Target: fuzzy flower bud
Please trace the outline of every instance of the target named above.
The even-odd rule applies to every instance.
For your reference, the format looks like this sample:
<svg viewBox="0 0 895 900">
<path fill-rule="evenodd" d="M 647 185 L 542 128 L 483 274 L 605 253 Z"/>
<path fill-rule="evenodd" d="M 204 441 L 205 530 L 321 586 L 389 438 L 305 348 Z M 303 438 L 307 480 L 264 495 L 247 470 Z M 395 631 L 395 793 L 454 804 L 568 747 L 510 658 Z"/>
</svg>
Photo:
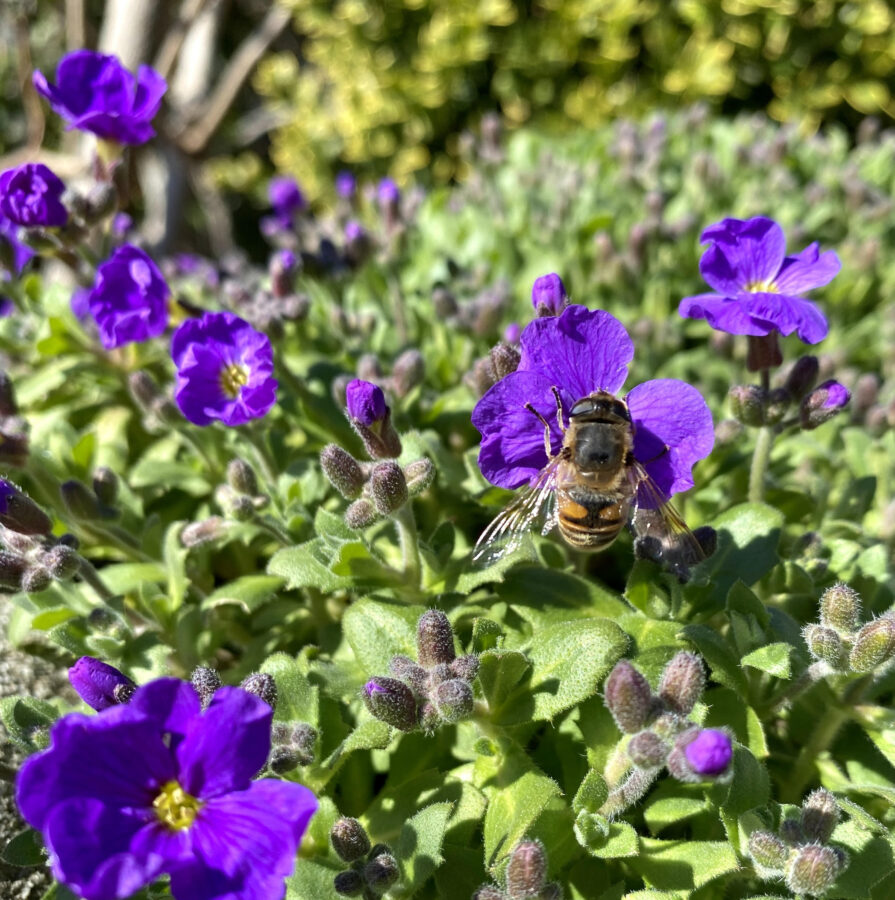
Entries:
<svg viewBox="0 0 895 900">
<path fill-rule="evenodd" d="M 290 737 L 291 743 L 295 751 L 299 765 L 309 765 L 314 762 L 315 756 L 315 748 L 318 737 L 318 731 L 308 723 L 299 723 L 293 730 Z"/>
<path fill-rule="evenodd" d="M 427 668 L 442 663 L 450 663 L 455 659 L 454 640 L 453 630 L 447 617 L 442 611 L 435 609 L 430 609 L 423 614 L 418 621 L 417 634 L 418 664 Z"/>
<path fill-rule="evenodd" d="M 380 515 L 372 503 L 365 498 L 361 498 L 352 503 L 346 510 L 344 515 L 344 519 L 348 527 L 357 530 L 361 530 L 370 526 L 380 518 Z"/>
<path fill-rule="evenodd" d="M 633 734 L 643 729 L 647 724 L 652 708 L 652 693 L 646 678 L 628 662 L 622 659 L 614 668 L 607 679 L 605 686 L 605 703 L 621 732 Z"/>
<path fill-rule="evenodd" d="M 371 846 L 369 838 L 364 828 L 356 818 L 342 817 L 336 821 L 330 832 L 330 839 L 333 847 L 338 856 L 345 862 L 350 863 L 362 858 L 370 852 Z"/>
<path fill-rule="evenodd" d="M 268 765 L 275 774 L 282 775 L 292 771 L 299 765 L 298 755 L 293 747 L 286 745 L 281 745 L 272 747 L 268 761 Z"/>
<path fill-rule="evenodd" d="M 538 316 L 558 316 L 568 303 L 568 297 L 563 283 L 559 275 L 554 272 L 546 275 L 538 277 L 535 281 L 532 288 L 532 304 Z"/>
<path fill-rule="evenodd" d="M 507 893 L 512 900 L 527 900 L 538 896 L 546 881 L 547 867 L 547 857 L 542 844 L 538 841 L 526 840 L 516 845 L 511 854 L 506 871 L 506 881 Z"/>
<path fill-rule="evenodd" d="M 0 524 L 11 531 L 23 535 L 48 535 L 52 529 L 52 520 L 28 497 L 22 493 L 10 482 L 5 479 L 0 478 Z"/>
<path fill-rule="evenodd" d="M 70 682 L 83 701 L 95 710 L 100 711 L 120 703 L 122 695 L 120 688 L 135 688 L 134 683 L 116 668 L 95 658 L 86 656 L 81 658 L 67 671 Z"/>
<path fill-rule="evenodd" d="M 831 628 L 815 624 L 810 624 L 803 629 L 804 637 L 809 650 L 816 659 L 824 661 L 834 669 L 839 670 L 845 668 L 846 662 L 845 648 L 839 634 Z"/>
<path fill-rule="evenodd" d="M 467 681 L 460 679 L 449 679 L 438 684 L 433 693 L 432 699 L 441 718 L 446 722 L 455 723 L 470 716 L 473 710 L 474 702 L 474 697 L 471 686 Z"/>
<path fill-rule="evenodd" d="M 71 516 L 78 520 L 89 521 L 101 518 L 102 513 L 96 495 L 88 487 L 78 480 L 70 480 L 63 483 L 60 487 L 60 491 L 64 505 Z"/>
<path fill-rule="evenodd" d="M 517 370 L 521 359 L 520 351 L 515 347 L 507 343 L 501 342 L 492 347 L 489 353 L 489 357 L 493 371 L 498 380 L 500 380 Z"/>
<path fill-rule="evenodd" d="M 701 659 L 697 654 L 681 651 L 672 658 L 663 671 L 659 686 L 659 695 L 670 710 L 684 716 L 689 714 L 701 696 L 705 687 L 705 670 Z"/>
<path fill-rule="evenodd" d="M 275 680 L 269 674 L 263 673 L 253 673 L 245 678 L 240 685 L 241 688 L 257 696 L 267 703 L 272 709 L 276 710 L 277 698 L 278 694 Z"/>
<path fill-rule="evenodd" d="M 118 477 L 113 470 L 105 466 L 101 466 L 94 470 L 92 485 L 95 496 L 102 505 L 108 507 L 114 506 L 118 499 L 119 485 L 119 481 Z"/>
<path fill-rule="evenodd" d="M 785 879 L 787 887 L 796 895 L 821 896 L 831 888 L 845 865 L 844 855 L 836 849 L 815 844 L 807 844 L 791 856 L 787 865 Z"/>
<path fill-rule="evenodd" d="M 812 430 L 833 417 L 849 403 L 850 393 L 843 385 L 834 380 L 829 380 L 820 385 L 804 398 L 800 407 L 800 418 L 803 429 Z"/>
<path fill-rule="evenodd" d="M 822 625 L 834 629 L 839 632 L 849 634 L 857 630 L 860 625 L 861 615 L 861 600 L 860 595 L 846 584 L 839 583 L 823 592 L 820 602 L 820 620 Z"/>
<path fill-rule="evenodd" d="M 400 438 L 391 424 L 390 411 L 381 388 L 367 381 L 355 379 L 346 384 L 346 404 L 350 422 L 363 442 L 366 450 L 373 459 L 390 459 L 400 457 L 401 449 Z"/>
<path fill-rule="evenodd" d="M 841 811 L 834 795 L 829 791 L 823 788 L 819 788 L 808 795 L 802 805 L 801 821 L 802 829 L 808 840 L 824 844 L 828 842 L 836 826 L 841 818 Z"/>
<path fill-rule="evenodd" d="M 794 363 L 787 376 L 784 387 L 788 394 L 796 401 L 800 401 L 813 387 L 819 374 L 819 362 L 816 356 L 807 355 L 800 358 Z"/>
<path fill-rule="evenodd" d="M 472 896 L 472 900 L 507 900 L 507 895 L 494 885 L 486 884 L 479 887 Z"/>
<path fill-rule="evenodd" d="M 377 512 L 381 515 L 386 516 L 395 512 L 405 505 L 409 498 L 408 486 L 402 469 L 396 462 L 388 461 L 376 464 L 369 481 L 369 493 Z"/>
<path fill-rule="evenodd" d="M 854 672 L 870 672 L 884 664 L 890 660 L 895 649 L 895 617 L 887 614 L 864 625 L 857 634 L 849 658 L 849 664 Z"/>
<path fill-rule="evenodd" d="M 363 869 L 363 876 L 369 890 L 375 896 L 381 896 L 387 892 L 391 886 L 395 884 L 400 876 L 400 871 L 396 860 L 390 852 L 378 853 Z"/>
<path fill-rule="evenodd" d="M 227 482 L 231 489 L 238 494 L 254 497 L 259 494 L 259 488 L 256 473 L 250 464 L 241 458 L 234 458 L 228 463 L 226 475 Z"/>
<path fill-rule="evenodd" d="M 705 729 L 700 731 L 694 739 L 688 742 L 684 748 L 684 754 L 693 772 L 699 775 L 712 777 L 724 774 L 731 762 L 733 754 L 731 738 L 724 732 L 716 729 Z"/>
<path fill-rule="evenodd" d="M 81 561 L 77 551 L 72 547 L 62 544 L 57 544 L 41 556 L 41 563 L 47 570 L 53 579 L 61 581 L 67 581 L 74 577 L 80 569 Z"/>
<path fill-rule="evenodd" d="M 417 696 L 424 696 L 426 692 L 428 674 L 426 670 L 408 657 L 401 655 L 394 655 L 389 662 L 389 671 L 395 677 L 405 682 Z"/>
<path fill-rule="evenodd" d="M 21 588 L 22 577 L 27 567 L 27 560 L 17 554 L 0 550 L 0 589 L 4 592 L 18 592 Z"/>
<path fill-rule="evenodd" d="M 749 854 L 757 866 L 764 870 L 768 870 L 772 872 L 782 872 L 789 854 L 789 849 L 777 835 L 767 831 L 755 831 L 749 837 Z"/>
<path fill-rule="evenodd" d="M 765 405 L 764 424 L 771 425 L 777 424 L 783 420 L 792 402 L 791 397 L 785 388 L 777 388 L 768 392 Z"/>
<path fill-rule="evenodd" d="M 21 590 L 26 593 L 39 593 L 49 588 L 53 580 L 49 571 L 41 566 L 31 566 L 24 573 L 21 580 Z"/>
<path fill-rule="evenodd" d="M 208 706 L 216 691 L 223 685 L 220 677 L 216 670 L 207 666 L 198 666 L 193 670 L 190 680 L 199 697 L 203 710 Z"/>
<path fill-rule="evenodd" d="M 184 547 L 191 548 L 198 547 L 223 537 L 228 527 L 226 520 L 219 516 L 212 516 L 204 520 L 186 525 L 181 531 L 180 540 Z"/>
<path fill-rule="evenodd" d="M 780 826 L 779 833 L 784 842 L 790 845 L 799 845 L 807 842 L 799 820 L 789 818 L 783 821 Z"/>
<path fill-rule="evenodd" d="M 360 494 L 364 484 L 364 476 L 359 463 L 346 451 L 341 447 L 335 444 L 329 444 L 321 450 L 320 461 L 324 474 L 333 486 L 347 499 L 356 499 Z"/>
<path fill-rule="evenodd" d="M 395 395 L 400 398 L 406 397 L 415 386 L 422 383 L 425 375 L 425 361 L 419 350 L 409 349 L 401 354 L 394 363 L 392 375 L 392 385 Z"/>
<path fill-rule="evenodd" d="M 732 413 L 735 419 L 748 426 L 757 427 L 764 424 L 764 410 L 767 397 L 766 392 L 759 387 L 752 385 L 734 385 L 729 392 L 729 399 Z"/>
<path fill-rule="evenodd" d="M 409 496 L 414 497 L 428 489 L 434 479 L 436 472 L 434 464 L 426 456 L 408 464 L 404 469 L 404 475 L 406 480 Z"/>
<path fill-rule="evenodd" d="M 628 745 L 626 753 L 637 768 L 648 769 L 658 768 L 664 765 L 670 749 L 666 743 L 657 735 L 651 731 L 643 731 L 633 736 Z"/>
<path fill-rule="evenodd" d="M 479 657 L 475 654 L 469 654 L 457 658 L 450 663 L 450 671 L 455 677 L 463 679 L 471 683 L 477 676 L 480 664 Z"/>
<path fill-rule="evenodd" d="M 333 886 L 336 892 L 341 896 L 354 897 L 358 897 L 362 895 L 365 889 L 365 883 L 362 875 L 358 872 L 354 870 L 347 870 L 337 874 L 334 879 Z"/>
<path fill-rule="evenodd" d="M 363 687 L 362 696 L 366 706 L 373 716 L 402 731 L 413 731 L 417 725 L 417 704 L 413 693 L 407 685 L 397 679 L 386 677 L 376 677 L 369 680 Z"/>
</svg>

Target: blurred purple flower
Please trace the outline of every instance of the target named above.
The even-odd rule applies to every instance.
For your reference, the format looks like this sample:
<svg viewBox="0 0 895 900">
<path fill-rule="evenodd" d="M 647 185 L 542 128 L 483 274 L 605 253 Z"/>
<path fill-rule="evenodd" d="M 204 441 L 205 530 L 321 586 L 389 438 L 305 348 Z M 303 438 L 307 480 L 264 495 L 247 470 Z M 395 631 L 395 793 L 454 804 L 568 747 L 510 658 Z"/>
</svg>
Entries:
<svg viewBox="0 0 895 900">
<path fill-rule="evenodd" d="M 802 341 L 812 344 L 825 339 L 828 329 L 827 321 L 816 305 L 802 296 L 806 291 L 828 284 L 842 267 L 834 251 L 819 252 L 817 242 L 795 255 L 787 257 L 783 228 L 773 220 L 761 216 L 747 220 L 726 219 L 702 231 L 701 242 L 711 242 L 700 261 L 700 272 L 714 292 L 684 298 L 679 305 L 679 314 L 685 317 L 705 319 L 712 328 L 730 333 L 761 337 L 777 331 L 784 335 L 796 333 Z"/>
<path fill-rule="evenodd" d="M 0 275 L 4 276 L 2 280 L 8 280 L 9 275 L 18 276 L 29 261 L 35 256 L 35 252 L 18 239 L 19 227 L 0 212 Z"/>
<path fill-rule="evenodd" d="M 118 212 L 113 217 L 111 225 L 111 232 L 114 237 L 120 239 L 124 238 L 128 232 L 133 228 L 133 219 L 129 214 L 122 212 Z"/>
<path fill-rule="evenodd" d="M 349 417 L 367 427 L 372 426 L 385 419 L 388 410 L 384 393 L 380 387 L 369 382 L 354 378 L 346 387 L 346 403 Z"/>
<path fill-rule="evenodd" d="M 0 318 L 5 318 L 14 314 L 16 310 L 16 306 L 11 298 L 5 295 L 0 295 Z"/>
<path fill-rule="evenodd" d="M 228 426 L 244 425 L 252 419 L 264 417 L 276 402 L 277 381 L 273 377 L 274 364 L 272 347 L 268 337 L 252 328 L 249 323 L 230 312 L 205 313 L 200 319 L 189 319 L 176 330 L 172 338 L 171 353 L 178 370 L 175 399 L 184 416 L 193 424 L 205 426 L 218 419 Z"/>
<path fill-rule="evenodd" d="M 171 875 L 170 888 L 175 900 L 264 900 L 282 898 L 301 840 L 318 805 L 311 791 L 302 785 L 268 778 L 252 781 L 269 756 L 272 710 L 263 700 L 239 688 L 219 688 L 204 713 L 192 685 L 165 677 L 138 689 L 130 702 L 89 717 L 73 712 L 52 726 L 50 748 L 26 760 L 17 782 L 17 801 L 26 821 L 43 834 L 55 878 L 88 900 L 117 900 L 128 897 L 166 872 Z"/>
<path fill-rule="evenodd" d="M 503 337 L 506 342 L 510 344 L 516 344 L 519 342 L 522 331 L 520 324 L 514 322 L 509 324 L 505 329 Z"/>
<path fill-rule="evenodd" d="M 0 173 L 0 210 L 11 222 L 28 227 L 62 227 L 68 220 L 68 212 L 61 200 L 66 185 L 47 167 L 39 163 L 28 163 Z"/>
<path fill-rule="evenodd" d="M 83 701 L 95 710 L 100 711 L 121 703 L 123 695 L 120 691 L 135 688 L 134 682 L 116 668 L 96 658 L 83 656 L 68 671 L 69 681 Z"/>
<path fill-rule="evenodd" d="M 74 290 L 70 299 L 70 307 L 74 315 L 80 320 L 84 320 L 90 316 L 89 302 L 91 294 L 91 289 L 78 287 Z"/>
<path fill-rule="evenodd" d="M 346 242 L 353 243 L 362 240 L 366 238 L 366 233 L 364 227 L 356 220 L 349 220 L 345 226 L 344 233 Z"/>
<path fill-rule="evenodd" d="M 12 483 L 5 479 L 0 478 L 0 515 L 4 515 L 8 512 L 9 504 L 9 499 L 18 495 L 18 489 Z"/>
<path fill-rule="evenodd" d="M 605 311 L 591 311 L 580 305 L 569 305 L 560 315 L 535 319 L 522 331 L 520 367 L 490 388 L 473 410 L 472 421 L 483 436 L 478 461 L 483 475 L 494 484 L 511 490 L 531 482 L 547 464 L 543 425 L 524 405 L 529 402 L 551 425 L 551 451 L 557 454 L 564 438 L 557 424 L 553 385 L 559 390 L 564 420 L 575 403 L 600 389 L 615 394 L 624 383 L 634 347 L 622 324 Z M 692 465 L 709 454 L 715 440 L 711 414 L 703 398 L 695 388 L 677 379 L 658 379 L 635 386 L 625 398 L 634 428 L 634 455 L 666 497 L 693 487 Z M 638 503 L 646 507 L 656 506 L 646 490 L 638 496 Z"/>
<path fill-rule="evenodd" d="M 144 251 L 129 243 L 117 248 L 109 260 L 99 266 L 95 285 L 88 299 L 89 311 L 97 322 L 101 342 L 107 350 L 132 342 L 140 342 L 161 335 L 167 326 L 169 289 L 158 267 Z"/>
<path fill-rule="evenodd" d="M 304 209 L 307 204 L 306 199 L 295 179 L 287 176 L 277 176 L 271 179 L 268 189 L 270 202 L 274 210 L 275 216 L 285 227 L 291 224 L 294 213 Z"/>
<path fill-rule="evenodd" d="M 393 207 L 397 205 L 401 198 L 400 190 L 394 180 L 390 178 L 383 178 L 379 183 L 377 187 L 377 199 L 380 205 L 384 207 Z"/>
<path fill-rule="evenodd" d="M 538 316 L 554 316 L 559 315 L 568 303 L 568 296 L 561 278 L 555 272 L 538 277 L 534 282 L 531 297 L 533 306 Z"/>
<path fill-rule="evenodd" d="M 335 188 L 338 195 L 346 199 L 350 199 L 354 197 L 356 190 L 356 180 L 353 174 L 349 171 L 343 170 L 338 173 L 335 178 Z"/>
<path fill-rule="evenodd" d="M 687 761 L 694 772 L 699 775 L 716 776 L 722 774 L 728 768 L 733 755 L 731 738 L 724 732 L 714 729 L 703 729 L 693 740 L 686 744 L 684 752 Z"/>
<path fill-rule="evenodd" d="M 149 66 L 140 65 L 136 77 L 122 65 L 117 57 L 86 50 L 78 50 L 63 57 L 56 68 L 56 85 L 50 84 L 40 71 L 33 74 L 33 83 L 38 92 L 47 98 L 55 112 L 69 122 L 69 127 L 92 133 L 103 139 L 123 144 L 134 145 L 145 143 L 156 134 L 150 123 L 157 113 L 167 86 L 165 79 Z"/>
</svg>

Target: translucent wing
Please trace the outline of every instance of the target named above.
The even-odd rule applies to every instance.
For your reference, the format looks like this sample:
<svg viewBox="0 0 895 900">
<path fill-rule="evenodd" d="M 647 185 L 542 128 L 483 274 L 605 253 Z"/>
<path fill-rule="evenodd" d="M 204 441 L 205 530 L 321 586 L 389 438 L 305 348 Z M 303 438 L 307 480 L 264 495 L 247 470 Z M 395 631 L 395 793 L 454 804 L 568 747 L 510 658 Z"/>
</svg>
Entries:
<svg viewBox="0 0 895 900">
<path fill-rule="evenodd" d="M 518 549 L 524 537 L 536 524 L 541 524 L 541 534 L 547 534 L 556 523 L 555 498 L 556 470 L 562 457 L 556 455 L 539 474 L 534 482 L 522 491 L 488 526 L 477 541 L 472 554 L 473 562 L 480 566 L 487 566 Z"/>
</svg>

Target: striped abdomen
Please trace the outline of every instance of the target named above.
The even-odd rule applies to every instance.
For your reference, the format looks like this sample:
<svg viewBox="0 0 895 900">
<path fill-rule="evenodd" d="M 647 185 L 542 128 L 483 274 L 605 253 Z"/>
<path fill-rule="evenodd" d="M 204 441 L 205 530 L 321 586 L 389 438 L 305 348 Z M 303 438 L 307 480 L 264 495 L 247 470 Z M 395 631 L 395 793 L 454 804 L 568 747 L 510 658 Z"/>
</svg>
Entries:
<svg viewBox="0 0 895 900">
<path fill-rule="evenodd" d="M 578 549 L 598 551 L 608 547 L 617 537 L 626 523 L 629 515 L 630 499 L 626 497 L 611 497 L 585 489 L 579 488 L 574 490 L 557 492 L 557 522 L 560 533 L 569 544 Z"/>
</svg>

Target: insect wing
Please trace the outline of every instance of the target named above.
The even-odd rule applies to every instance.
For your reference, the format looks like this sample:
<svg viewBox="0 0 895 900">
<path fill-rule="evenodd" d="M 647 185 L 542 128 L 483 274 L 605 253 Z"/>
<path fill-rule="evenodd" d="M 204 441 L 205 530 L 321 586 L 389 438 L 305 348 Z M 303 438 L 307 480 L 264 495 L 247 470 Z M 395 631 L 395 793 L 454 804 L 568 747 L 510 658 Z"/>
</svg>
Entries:
<svg viewBox="0 0 895 900">
<path fill-rule="evenodd" d="M 560 457 L 555 457 L 539 474 L 534 482 L 522 491 L 488 526 L 477 541 L 472 556 L 473 562 L 480 566 L 488 566 L 519 548 L 525 535 L 538 523 L 542 524 L 541 533 L 545 534 L 556 524 L 555 493 L 556 469 Z"/>
</svg>

